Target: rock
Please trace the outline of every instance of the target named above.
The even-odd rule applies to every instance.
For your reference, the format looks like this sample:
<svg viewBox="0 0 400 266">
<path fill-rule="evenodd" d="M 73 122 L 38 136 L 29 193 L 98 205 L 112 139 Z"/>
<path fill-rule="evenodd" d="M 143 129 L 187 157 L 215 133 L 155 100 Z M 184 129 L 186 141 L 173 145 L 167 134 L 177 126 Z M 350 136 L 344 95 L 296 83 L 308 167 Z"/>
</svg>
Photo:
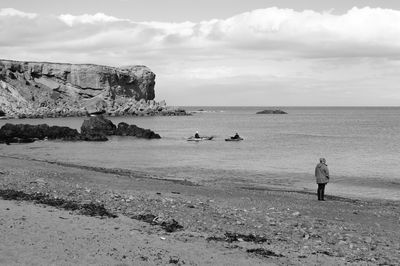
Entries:
<svg viewBox="0 0 400 266">
<path fill-rule="evenodd" d="M 161 138 L 159 134 L 157 134 L 149 129 L 145 129 L 138 127 L 135 125 L 129 125 L 126 123 L 122 122 L 120 123 L 119 123 L 117 128 L 115 132 L 115 135 L 124 136 L 135 136 L 140 138 L 153 139 L 159 139 Z"/>
<path fill-rule="evenodd" d="M 88 118 L 90 119 L 84 120 L 84 121 L 81 127 L 81 132 L 83 139 L 88 140 L 100 140 L 103 138 L 107 138 L 104 136 L 108 135 L 112 135 L 115 133 L 116 127 L 112 122 L 112 121 L 107 119 L 102 115 L 98 115 Z"/>
<path fill-rule="evenodd" d="M 72 129 L 68 127 L 52 126 L 50 127 L 46 137 L 49 139 L 53 139 L 72 140 L 78 140 L 80 139 L 80 135 L 76 129 Z"/>
<path fill-rule="evenodd" d="M 170 256 L 169 263 L 172 264 L 178 264 L 180 261 L 179 257 L 175 256 L 171 257 Z"/>
<path fill-rule="evenodd" d="M 157 139 L 161 138 L 159 135 L 149 129 L 145 129 L 138 127 L 135 125 L 129 125 L 125 123 L 120 123 L 118 129 L 116 127 L 111 120 L 107 119 L 102 115 L 95 115 L 84 121 L 81 127 L 81 135 L 76 129 L 72 129 L 68 127 L 52 126 L 51 127 L 46 124 L 35 125 L 23 124 L 18 124 L 16 125 L 8 123 L 1 127 L 0 132 L 0 143 L 27 143 L 32 142 L 38 139 L 42 140 L 46 138 L 52 140 L 52 139 L 73 140 L 98 141 L 106 141 L 108 140 L 107 136 L 113 135 L 130 136 L 135 136 L 140 138 L 153 139 Z"/>
<path fill-rule="evenodd" d="M 81 133 L 85 140 L 89 140 L 94 136 L 104 137 L 109 135 L 130 136 L 134 136 L 140 138 L 153 139 L 157 139 L 161 138 L 159 134 L 157 134 L 149 129 L 145 129 L 138 127 L 135 125 L 129 125 L 126 123 L 122 122 L 118 124 L 118 129 L 111 121 L 107 119 L 102 115 L 98 115 L 96 116 L 90 117 L 90 119 L 84 121 L 81 127 Z"/>
<path fill-rule="evenodd" d="M 51 126 L 50 128 L 47 124 L 33 125 L 25 124 L 21 124 L 13 125 L 15 124 L 6 123 L 0 130 L 0 143 L 22 143 L 31 142 L 37 139 L 41 140 L 46 138 L 49 139 L 75 140 L 80 140 L 80 135 L 76 129 L 72 129 L 67 127 Z"/>
<path fill-rule="evenodd" d="M 0 109 L 0 117 L 4 117 L 6 115 L 5 112 Z"/>
<path fill-rule="evenodd" d="M 47 183 L 43 178 L 39 178 L 34 181 L 37 183 Z"/>
<path fill-rule="evenodd" d="M 281 110 L 277 109 L 265 109 L 267 110 L 260 111 L 255 114 L 287 114 L 287 113 Z"/>
<path fill-rule="evenodd" d="M 43 178 L 39 178 L 34 181 L 29 182 L 31 183 L 35 183 L 39 185 L 39 186 L 43 186 L 47 185 L 47 183 Z"/>
</svg>

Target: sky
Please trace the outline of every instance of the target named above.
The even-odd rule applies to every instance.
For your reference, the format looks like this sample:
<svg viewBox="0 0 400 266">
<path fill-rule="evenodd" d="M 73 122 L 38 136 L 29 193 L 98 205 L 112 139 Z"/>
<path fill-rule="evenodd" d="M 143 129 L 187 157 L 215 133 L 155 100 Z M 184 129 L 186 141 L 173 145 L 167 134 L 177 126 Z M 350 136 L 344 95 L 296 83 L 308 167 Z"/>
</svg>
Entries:
<svg viewBox="0 0 400 266">
<path fill-rule="evenodd" d="M 350 0 L 323 1 L 319 0 L 204 0 L 200 1 L 178 0 L 78 0 L 61 1 L 53 0 L 0 0 L 0 59 L 99 64 L 112 66 L 147 65 L 156 75 L 156 101 L 166 100 L 167 104 L 179 106 L 191 105 L 244 106 L 399 106 L 400 99 L 400 1 Z"/>
</svg>

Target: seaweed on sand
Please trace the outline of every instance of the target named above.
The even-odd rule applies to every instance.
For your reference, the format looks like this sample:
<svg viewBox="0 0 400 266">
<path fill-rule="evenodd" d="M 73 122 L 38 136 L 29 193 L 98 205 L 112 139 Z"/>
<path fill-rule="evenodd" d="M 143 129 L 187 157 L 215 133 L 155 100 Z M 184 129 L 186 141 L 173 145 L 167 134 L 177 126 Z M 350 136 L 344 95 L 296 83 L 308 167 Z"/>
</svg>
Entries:
<svg viewBox="0 0 400 266">
<path fill-rule="evenodd" d="M 132 216 L 131 218 L 134 219 L 148 223 L 152 225 L 158 225 L 162 227 L 165 231 L 170 233 L 173 232 L 183 229 L 183 226 L 179 224 L 176 220 L 170 218 L 168 219 L 162 218 L 157 216 L 150 213 L 145 213 L 147 214 L 141 214 Z"/>
<path fill-rule="evenodd" d="M 71 201 L 59 198 L 55 198 L 45 194 L 41 193 L 35 193 L 29 194 L 22 191 L 18 191 L 10 189 L 6 189 L 4 190 L 0 190 L 0 197 L 6 200 L 14 200 L 31 201 L 37 203 L 51 206 L 66 210 L 73 211 L 79 211 L 80 214 L 90 216 L 97 216 L 113 218 L 117 218 L 117 215 L 113 214 L 106 210 L 103 204 L 87 203 L 83 204 L 73 201 Z"/>
<path fill-rule="evenodd" d="M 283 255 L 275 253 L 275 252 L 265 249 L 261 248 L 256 248 L 254 249 L 247 249 L 246 252 L 249 253 L 253 253 L 260 256 L 265 257 L 284 257 Z"/>
<path fill-rule="evenodd" d="M 207 240 L 210 241 L 210 240 L 217 241 L 222 241 L 230 243 L 238 241 L 252 242 L 261 244 L 262 243 L 268 242 L 268 240 L 266 237 L 250 234 L 242 234 L 238 233 L 226 232 L 224 236 L 222 237 L 214 237 L 216 236 L 208 237 Z"/>
</svg>

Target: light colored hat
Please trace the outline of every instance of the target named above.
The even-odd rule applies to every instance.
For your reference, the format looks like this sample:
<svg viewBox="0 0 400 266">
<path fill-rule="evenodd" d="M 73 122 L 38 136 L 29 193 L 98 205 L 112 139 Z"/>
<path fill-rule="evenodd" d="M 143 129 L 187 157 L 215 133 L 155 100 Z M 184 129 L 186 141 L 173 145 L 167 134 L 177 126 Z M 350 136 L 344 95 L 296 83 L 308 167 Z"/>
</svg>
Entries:
<svg viewBox="0 0 400 266">
<path fill-rule="evenodd" d="M 198 133 L 198 131 L 195 132 Z"/>
</svg>

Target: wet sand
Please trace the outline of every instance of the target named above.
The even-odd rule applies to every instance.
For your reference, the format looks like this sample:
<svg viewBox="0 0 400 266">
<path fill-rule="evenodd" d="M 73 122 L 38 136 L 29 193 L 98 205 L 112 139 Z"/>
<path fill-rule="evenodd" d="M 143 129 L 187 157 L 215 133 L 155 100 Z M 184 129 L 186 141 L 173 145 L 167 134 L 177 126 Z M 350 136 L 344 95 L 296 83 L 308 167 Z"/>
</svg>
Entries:
<svg viewBox="0 0 400 266">
<path fill-rule="evenodd" d="M 303 193 L 248 186 L 201 186 L 188 182 L 155 179 L 145 175 L 128 173 L 105 168 L 79 167 L 72 165 L 12 158 L 1 156 L 0 161 L 0 191 L 20 191 L 28 195 L 44 195 L 50 199 L 58 199 L 79 204 L 103 204 L 107 211 L 119 217 L 115 218 L 83 215 L 79 210 L 65 210 L 62 205 L 55 207 L 29 200 L 0 200 L 0 265 L 164 265 L 169 264 L 184 265 L 400 265 L 400 203 L 392 201 L 358 200 L 328 196 L 325 202 L 318 201 L 313 193 Z M 170 221 L 174 219 L 182 228 L 168 233 L 159 221 Z M 141 220 L 137 217 L 151 217 L 154 222 Z"/>
</svg>

